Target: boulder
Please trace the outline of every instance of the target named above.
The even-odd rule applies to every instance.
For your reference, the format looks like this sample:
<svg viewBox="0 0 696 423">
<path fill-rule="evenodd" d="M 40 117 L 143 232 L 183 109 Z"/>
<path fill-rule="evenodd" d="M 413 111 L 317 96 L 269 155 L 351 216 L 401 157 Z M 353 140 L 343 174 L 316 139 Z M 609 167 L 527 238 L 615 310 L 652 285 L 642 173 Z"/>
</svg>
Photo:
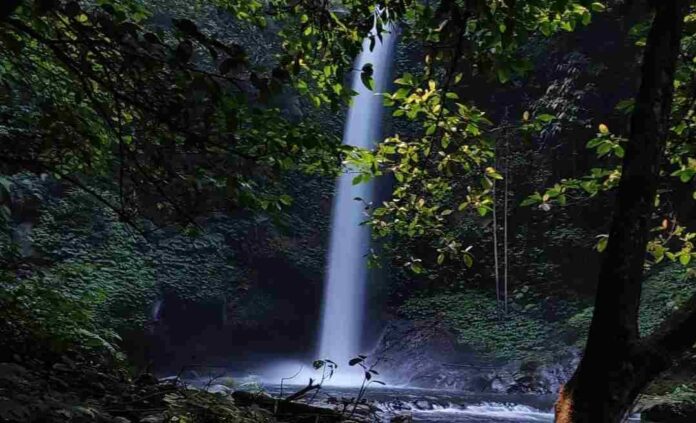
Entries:
<svg viewBox="0 0 696 423">
<path fill-rule="evenodd" d="M 419 409 L 420 410 L 432 410 L 433 408 L 433 404 L 426 400 L 417 400 L 414 404 L 415 408 Z"/>
</svg>

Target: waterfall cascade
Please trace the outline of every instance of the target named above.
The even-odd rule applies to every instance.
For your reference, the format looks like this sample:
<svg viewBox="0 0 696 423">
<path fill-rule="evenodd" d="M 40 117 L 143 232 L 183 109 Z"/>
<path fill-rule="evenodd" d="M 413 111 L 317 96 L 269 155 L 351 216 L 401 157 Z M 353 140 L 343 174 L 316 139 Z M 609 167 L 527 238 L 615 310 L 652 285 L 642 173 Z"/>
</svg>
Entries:
<svg viewBox="0 0 696 423">
<path fill-rule="evenodd" d="M 332 360 L 339 364 L 338 383 L 344 383 L 345 373 L 339 369 L 347 367 L 348 360 L 361 352 L 362 334 L 366 285 L 368 274 L 366 254 L 369 248 L 370 236 L 368 227 L 360 224 L 366 219 L 365 208 L 373 199 L 374 186 L 370 183 L 352 185 L 353 174 L 349 171 L 338 178 L 332 212 L 328 264 L 325 281 L 321 328 L 319 343 L 319 358 Z M 383 102 L 381 94 L 387 89 L 390 82 L 390 71 L 396 36 L 392 29 L 375 38 L 374 48 L 370 49 L 371 41 L 369 37 L 364 41 L 361 54 L 356 60 L 351 89 L 357 92 L 349 109 L 344 130 L 343 143 L 362 148 L 372 148 L 382 138 Z M 361 70 L 367 64 L 372 64 L 374 85 L 374 91 L 369 90 L 361 80 Z"/>
</svg>

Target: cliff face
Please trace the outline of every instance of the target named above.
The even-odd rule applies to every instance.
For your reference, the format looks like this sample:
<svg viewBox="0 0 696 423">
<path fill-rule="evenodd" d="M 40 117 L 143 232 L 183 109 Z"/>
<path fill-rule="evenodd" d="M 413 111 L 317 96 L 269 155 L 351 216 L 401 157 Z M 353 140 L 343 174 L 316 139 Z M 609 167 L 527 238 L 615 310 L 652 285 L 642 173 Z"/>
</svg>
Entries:
<svg viewBox="0 0 696 423">
<path fill-rule="evenodd" d="M 400 320 L 389 323 L 380 342 L 372 355 L 381 359 L 378 369 L 385 380 L 393 384 L 407 384 L 412 387 L 457 390 L 474 393 L 501 393 L 516 394 L 520 393 L 551 394 L 557 393 L 559 388 L 571 375 L 579 361 L 578 350 L 569 350 L 563 356 L 554 358 L 498 359 L 462 343 L 451 330 L 441 324 L 431 322 Z"/>
</svg>

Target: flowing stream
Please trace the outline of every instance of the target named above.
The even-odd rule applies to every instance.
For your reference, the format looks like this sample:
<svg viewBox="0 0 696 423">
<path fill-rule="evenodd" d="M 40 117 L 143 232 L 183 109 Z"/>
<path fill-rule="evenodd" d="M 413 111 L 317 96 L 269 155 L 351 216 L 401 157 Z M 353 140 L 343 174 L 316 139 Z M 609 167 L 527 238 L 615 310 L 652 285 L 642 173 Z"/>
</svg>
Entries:
<svg viewBox="0 0 696 423">
<path fill-rule="evenodd" d="M 367 260 L 370 238 L 369 227 L 360 224 L 366 219 L 366 206 L 373 200 L 374 188 L 372 183 L 352 184 L 353 176 L 349 170 L 338 179 L 332 211 L 330 242 L 322 308 L 322 319 L 319 340 L 319 358 L 332 360 L 342 365 L 361 351 L 366 284 L 368 277 Z M 381 39 L 375 37 L 373 49 L 370 49 L 371 39 L 364 40 L 362 52 L 355 62 L 352 81 L 352 89 L 357 92 L 349 109 L 345 125 L 343 140 L 344 144 L 367 149 L 373 148 L 382 137 L 383 103 L 381 93 L 388 89 L 396 35 L 392 31 L 383 33 Z M 367 88 L 361 78 L 361 71 L 366 64 L 371 64 L 373 69 L 374 91 Z M 346 375 L 338 374 L 338 379 Z"/>
</svg>

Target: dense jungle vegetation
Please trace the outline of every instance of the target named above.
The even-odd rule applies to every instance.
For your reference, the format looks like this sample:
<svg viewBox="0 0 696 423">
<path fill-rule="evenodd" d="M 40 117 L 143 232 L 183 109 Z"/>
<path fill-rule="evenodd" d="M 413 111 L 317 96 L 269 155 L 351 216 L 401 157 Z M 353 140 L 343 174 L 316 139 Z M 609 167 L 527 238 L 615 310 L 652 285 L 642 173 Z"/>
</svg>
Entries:
<svg viewBox="0 0 696 423">
<path fill-rule="evenodd" d="M 688 0 L 432 0 L 289 0 L 4 0 L 0 6 L 0 422 L 210 422 L 301 421 L 306 409 L 289 407 L 287 416 L 270 406 L 159 381 L 152 375 L 179 374 L 199 364 L 254 366 L 274 354 L 305 359 L 313 350 L 319 322 L 334 182 L 342 172 L 352 172 L 353 184 L 379 182 L 383 201 L 365 204 L 365 223 L 373 233 L 373 249 L 364 252 L 372 267 L 367 330 L 373 344 L 386 332 L 406 327 L 419 333 L 401 340 L 444 339 L 482 363 L 519 368 L 524 375 L 510 386 L 535 393 L 535 370 L 559 363 L 571 368 L 562 385 L 544 390 L 556 396 L 556 422 L 621 422 L 639 402 L 696 411 L 696 5 Z M 352 65 L 368 33 L 374 46 L 388 30 L 399 34 L 392 87 L 382 95 L 388 112 L 384 134 L 370 151 L 341 144 L 344 116 L 354 94 L 349 81 L 355 72 L 366 87 L 373 87 L 373 67 Z M 321 418 L 346 420 L 346 414 Z"/>
</svg>

